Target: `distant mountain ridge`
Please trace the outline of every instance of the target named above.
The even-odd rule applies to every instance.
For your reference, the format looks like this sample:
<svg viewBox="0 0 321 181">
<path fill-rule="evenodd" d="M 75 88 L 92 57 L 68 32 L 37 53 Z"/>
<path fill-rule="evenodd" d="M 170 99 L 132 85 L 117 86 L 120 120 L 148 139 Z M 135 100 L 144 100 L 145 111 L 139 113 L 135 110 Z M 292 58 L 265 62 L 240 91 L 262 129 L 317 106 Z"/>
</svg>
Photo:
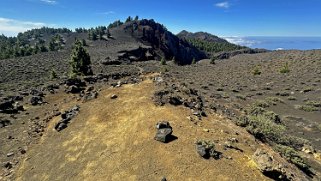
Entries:
<svg viewBox="0 0 321 181">
<path fill-rule="evenodd" d="M 209 57 L 213 57 L 214 54 L 222 52 L 226 52 L 244 49 L 247 49 L 248 47 L 238 45 L 231 43 L 224 39 L 206 32 L 200 32 L 192 33 L 185 30 L 184 30 L 177 34 L 178 37 L 187 41 L 197 48 L 205 52 Z"/>
<path fill-rule="evenodd" d="M 219 37 L 206 32 L 198 32 L 192 33 L 185 30 L 184 30 L 177 34 L 177 35 L 179 38 L 184 39 L 197 39 L 210 42 L 221 43 L 229 43 L 228 41 L 224 39 Z"/>
</svg>

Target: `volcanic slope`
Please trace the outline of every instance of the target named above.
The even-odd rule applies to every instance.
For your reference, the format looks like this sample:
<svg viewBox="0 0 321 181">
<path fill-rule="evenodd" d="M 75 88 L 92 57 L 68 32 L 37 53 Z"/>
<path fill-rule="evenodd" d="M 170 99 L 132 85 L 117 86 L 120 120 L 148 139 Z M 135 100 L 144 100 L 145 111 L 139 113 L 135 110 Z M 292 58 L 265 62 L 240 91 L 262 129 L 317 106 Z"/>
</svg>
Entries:
<svg viewBox="0 0 321 181">
<path fill-rule="evenodd" d="M 215 114 L 210 114 L 197 125 L 186 118 L 191 114 L 189 109 L 180 106 L 178 107 L 167 105 L 160 107 L 156 106 L 151 99 L 155 88 L 152 80 L 148 79 L 139 84 L 125 85 L 119 88 L 107 88 L 102 90 L 98 99 L 85 103 L 80 103 L 75 100 L 68 103 L 64 108 L 76 103 L 80 105 L 80 112 L 73 120 L 68 127 L 60 132 L 54 131 L 54 126 L 58 119 L 53 119 L 39 143 L 35 145 L 27 154 L 26 158 L 21 164 L 16 175 L 16 180 L 127 180 L 159 180 L 164 176 L 169 180 L 269 180 L 256 167 L 251 157 L 256 149 L 266 147 L 258 143 L 246 131 L 239 128 L 226 119 Z M 206 160 L 197 155 L 194 142 L 198 139 L 214 140 L 217 144 L 216 149 L 223 152 L 223 158 L 219 160 L 210 159 Z M 178 138 L 167 144 L 164 144 L 153 139 L 156 131 L 155 124 L 162 120 L 168 120 L 173 128 L 173 134 Z M 223 150 L 222 143 L 228 139 L 233 137 L 241 141 L 236 145 L 243 151 L 233 150 Z M 109 98 L 114 94 L 118 95 L 117 99 Z"/>
</svg>

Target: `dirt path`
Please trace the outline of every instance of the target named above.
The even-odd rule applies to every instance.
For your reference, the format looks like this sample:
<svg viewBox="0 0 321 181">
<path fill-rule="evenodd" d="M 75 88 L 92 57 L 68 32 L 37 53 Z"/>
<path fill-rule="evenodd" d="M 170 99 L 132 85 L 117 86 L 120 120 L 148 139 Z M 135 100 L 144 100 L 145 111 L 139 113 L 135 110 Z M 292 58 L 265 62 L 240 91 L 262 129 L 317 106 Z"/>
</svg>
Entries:
<svg viewBox="0 0 321 181">
<path fill-rule="evenodd" d="M 255 167 L 254 163 L 249 159 L 258 146 L 250 136 L 224 119 L 215 115 L 210 115 L 202 121 L 202 125 L 196 125 L 187 119 L 191 111 L 182 107 L 165 106 L 161 107 L 156 107 L 151 100 L 154 89 L 154 85 L 150 79 L 139 84 L 131 85 L 126 85 L 120 88 L 110 88 L 102 91 L 97 99 L 87 103 L 81 104 L 81 110 L 79 114 L 66 129 L 58 133 L 53 128 L 58 119 L 52 121 L 48 131 L 43 137 L 40 143 L 28 152 L 28 156 L 22 163 L 16 175 L 17 180 L 141 180 L 160 180 L 164 175 L 169 180 L 267 180 Z M 233 159 L 223 158 L 219 160 L 204 160 L 196 154 L 194 143 L 197 139 L 209 139 L 218 141 L 218 148 L 222 148 L 219 145 L 232 136 L 241 141 L 238 145 L 244 152 L 233 150 L 221 150 L 225 156 L 229 156 Z M 179 138 L 167 144 L 163 144 L 154 140 L 156 121 L 167 120 L 172 124 L 174 135 Z M 110 99 L 111 94 L 118 94 L 118 99 Z M 204 131 L 205 127 L 209 132 Z"/>
</svg>

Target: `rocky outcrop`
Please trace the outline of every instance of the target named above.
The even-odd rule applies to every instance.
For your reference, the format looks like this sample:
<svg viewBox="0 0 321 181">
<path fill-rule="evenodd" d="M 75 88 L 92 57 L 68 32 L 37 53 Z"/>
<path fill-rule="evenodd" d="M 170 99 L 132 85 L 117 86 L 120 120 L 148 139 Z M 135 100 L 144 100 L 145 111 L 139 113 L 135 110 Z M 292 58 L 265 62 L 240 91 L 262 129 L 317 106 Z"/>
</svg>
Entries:
<svg viewBox="0 0 321 181">
<path fill-rule="evenodd" d="M 129 33 L 135 38 L 140 41 L 145 45 L 152 47 L 146 51 L 140 51 L 140 53 L 144 53 L 144 56 L 138 56 L 137 58 L 149 59 L 153 58 L 161 60 L 161 57 L 165 57 L 166 59 L 170 60 L 174 59 L 177 64 L 190 64 L 194 58 L 197 61 L 202 59 L 207 58 L 206 54 L 196 48 L 190 44 L 185 40 L 179 38 L 170 32 L 162 25 L 152 20 L 143 19 L 139 21 L 134 21 L 128 22 L 123 25 L 118 27 Z"/>
<path fill-rule="evenodd" d="M 75 117 L 79 112 L 80 107 L 77 105 L 75 106 L 69 110 L 64 112 L 61 116 L 62 119 L 56 124 L 55 129 L 59 132 L 66 128 L 67 128 L 68 124 L 70 123 L 71 119 Z"/>
<path fill-rule="evenodd" d="M 264 175 L 271 178 L 275 180 L 290 181 L 290 180 L 297 181 L 305 181 L 309 180 L 303 175 L 305 174 L 299 174 L 300 172 L 297 168 L 292 165 L 291 165 L 277 155 L 271 151 L 261 149 L 257 149 L 252 157 L 258 168 Z"/>
</svg>

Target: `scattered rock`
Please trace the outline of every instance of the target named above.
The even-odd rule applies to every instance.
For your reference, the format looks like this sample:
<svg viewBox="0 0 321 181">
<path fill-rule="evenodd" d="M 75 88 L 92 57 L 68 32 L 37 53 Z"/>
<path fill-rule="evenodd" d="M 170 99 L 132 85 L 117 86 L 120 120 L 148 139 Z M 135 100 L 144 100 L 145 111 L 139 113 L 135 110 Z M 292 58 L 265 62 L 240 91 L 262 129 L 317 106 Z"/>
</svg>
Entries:
<svg viewBox="0 0 321 181">
<path fill-rule="evenodd" d="M 316 153 L 316 151 L 312 146 L 308 145 L 304 145 L 302 148 L 302 151 L 308 154 L 312 154 Z"/>
<path fill-rule="evenodd" d="M 8 157 L 11 157 L 15 154 L 13 152 L 7 153 L 6 157 L 7 156 Z"/>
<path fill-rule="evenodd" d="M 215 146 L 214 142 L 210 141 L 209 141 L 200 140 L 195 143 L 196 145 L 196 150 L 198 154 L 202 157 L 206 159 L 209 159 L 211 157 L 215 159 L 220 159 L 222 155 L 222 153 L 215 150 Z"/>
<path fill-rule="evenodd" d="M 182 105 L 183 101 L 182 103 L 182 98 L 178 96 L 173 96 L 169 97 L 169 103 L 176 106 L 181 105 Z"/>
<path fill-rule="evenodd" d="M 209 132 L 209 129 L 203 129 L 204 132 Z"/>
<path fill-rule="evenodd" d="M 114 94 L 109 98 L 113 99 L 117 99 L 119 97 L 115 94 Z"/>
<path fill-rule="evenodd" d="M 0 128 L 3 128 L 8 126 L 12 124 L 13 123 L 9 120 L 0 120 Z"/>
<path fill-rule="evenodd" d="M 164 143 L 168 143 L 169 142 L 172 135 L 172 128 L 169 123 L 170 122 L 164 121 L 160 122 L 159 122 L 156 124 L 157 132 L 154 138 L 156 140 Z"/>
<path fill-rule="evenodd" d="M 3 164 L 4 168 L 5 168 L 9 170 L 12 168 L 13 168 L 13 164 L 10 162 L 6 162 Z"/>
<path fill-rule="evenodd" d="M 0 99 L 0 113 L 12 113 L 14 112 L 14 108 L 13 103 L 11 100 L 2 99 L 1 101 Z"/>
<path fill-rule="evenodd" d="M 164 177 L 160 180 L 163 181 L 167 181 L 166 177 Z"/>
<path fill-rule="evenodd" d="M 41 91 L 35 89 L 31 89 L 33 90 L 30 90 L 30 95 L 42 97 L 44 96 L 44 93 Z"/>
<path fill-rule="evenodd" d="M 43 102 L 43 101 L 42 97 L 38 96 L 33 96 L 31 97 L 29 103 L 30 101 L 31 105 L 35 106 L 36 105 L 44 103 Z"/>
<path fill-rule="evenodd" d="M 66 94 L 67 93 L 75 94 L 80 92 L 84 89 L 75 85 L 70 85 L 72 86 L 68 86 L 65 90 Z"/>
<path fill-rule="evenodd" d="M 121 63 L 121 61 L 117 59 L 110 59 L 110 57 L 107 57 L 103 60 L 101 60 L 101 64 L 106 65 L 120 65 Z"/>
<path fill-rule="evenodd" d="M 75 106 L 71 109 L 67 111 L 66 111 L 62 114 L 61 115 L 62 120 L 61 120 L 56 124 L 55 129 L 59 132 L 64 129 L 67 128 L 68 124 L 70 123 L 71 119 L 75 117 L 79 112 L 80 107 L 77 105 Z"/>
</svg>

